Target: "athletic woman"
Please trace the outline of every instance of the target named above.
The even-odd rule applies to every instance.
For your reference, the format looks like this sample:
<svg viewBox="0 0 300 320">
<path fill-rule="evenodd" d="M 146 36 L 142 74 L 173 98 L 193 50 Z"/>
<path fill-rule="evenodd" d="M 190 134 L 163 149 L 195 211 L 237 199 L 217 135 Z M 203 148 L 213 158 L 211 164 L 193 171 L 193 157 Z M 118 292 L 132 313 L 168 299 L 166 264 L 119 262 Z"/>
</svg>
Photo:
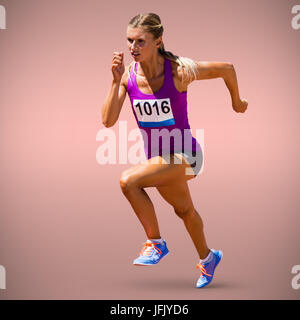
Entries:
<svg viewBox="0 0 300 320">
<path fill-rule="evenodd" d="M 240 99 L 236 75 L 233 65 L 227 62 L 216 62 L 194 61 L 188 58 L 177 56 L 170 52 L 165 50 L 162 38 L 163 28 L 159 15 L 152 13 L 138 15 L 132 18 L 127 27 L 127 38 L 129 51 L 133 58 L 132 63 L 125 67 L 123 62 L 124 52 L 113 52 L 112 69 L 113 78 L 111 88 L 102 108 L 102 122 L 107 127 L 112 127 L 117 121 L 127 92 L 131 102 L 132 110 L 143 137 L 144 147 L 147 160 L 124 171 L 120 179 L 120 186 L 123 193 L 128 200 L 144 229 L 147 237 L 139 256 L 133 261 L 133 265 L 152 265 L 156 264 L 169 253 L 165 240 L 161 236 L 153 204 L 145 190 L 148 187 L 156 187 L 160 194 L 173 208 L 177 216 L 182 219 L 197 251 L 200 260 L 196 267 L 200 269 L 200 276 L 197 281 L 196 288 L 204 287 L 212 281 L 215 269 L 222 257 L 222 251 L 209 248 L 205 238 L 202 219 L 193 204 L 187 181 L 196 177 L 200 170 L 203 162 L 203 155 L 201 147 L 197 140 L 192 136 L 187 115 L 187 87 L 192 81 L 222 77 L 231 94 L 233 110 L 237 112 L 245 112 L 248 104 L 245 99 Z"/>
</svg>

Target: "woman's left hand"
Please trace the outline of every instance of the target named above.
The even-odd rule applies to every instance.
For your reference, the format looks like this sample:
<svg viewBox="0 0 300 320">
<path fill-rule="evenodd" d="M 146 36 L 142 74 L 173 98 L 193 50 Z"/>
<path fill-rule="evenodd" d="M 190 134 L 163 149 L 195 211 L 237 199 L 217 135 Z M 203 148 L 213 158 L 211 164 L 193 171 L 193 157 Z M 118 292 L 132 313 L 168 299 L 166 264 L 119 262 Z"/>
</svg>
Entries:
<svg viewBox="0 0 300 320">
<path fill-rule="evenodd" d="M 240 99 L 236 102 L 232 103 L 233 110 L 239 113 L 244 113 L 246 111 L 248 104 L 247 100 L 245 99 Z"/>
</svg>

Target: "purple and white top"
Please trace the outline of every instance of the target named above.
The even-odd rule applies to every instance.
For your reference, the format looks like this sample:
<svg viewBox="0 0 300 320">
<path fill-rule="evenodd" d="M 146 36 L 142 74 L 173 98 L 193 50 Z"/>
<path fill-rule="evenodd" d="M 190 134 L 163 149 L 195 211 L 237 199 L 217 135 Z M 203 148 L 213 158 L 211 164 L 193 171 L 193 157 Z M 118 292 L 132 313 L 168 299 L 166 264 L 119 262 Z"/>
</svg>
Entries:
<svg viewBox="0 0 300 320">
<path fill-rule="evenodd" d="M 137 123 L 142 133 L 144 144 L 144 149 L 147 159 L 157 155 L 161 155 L 167 153 L 173 153 L 177 151 L 186 151 L 195 152 L 202 149 L 197 140 L 192 136 L 187 114 L 187 91 L 180 92 L 176 89 L 173 78 L 171 61 L 164 57 L 164 82 L 162 87 L 156 92 L 152 94 L 144 94 L 138 87 L 135 75 L 131 69 L 127 85 L 127 91 L 130 99 L 133 112 Z M 134 66 L 136 73 L 137 69 L 137 62 Z"/>
</svg>

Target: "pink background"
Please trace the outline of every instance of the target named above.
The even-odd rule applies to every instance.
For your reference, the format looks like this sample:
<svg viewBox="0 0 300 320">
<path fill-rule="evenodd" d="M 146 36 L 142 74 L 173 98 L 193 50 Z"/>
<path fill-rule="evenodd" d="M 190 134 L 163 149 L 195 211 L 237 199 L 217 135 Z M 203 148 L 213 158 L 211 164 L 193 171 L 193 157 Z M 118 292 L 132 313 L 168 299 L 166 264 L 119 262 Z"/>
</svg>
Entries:
<svg viewBox="0 0 300 320">
<path fill-rule="evenodd" d="M 0 30 L 0 112 L 1 148 L 0 171 L 0 264 L 7 268 L 6 290 L 0 290 L 0 299 L 300 299 L 300 291 L 292 288 L 292 267 L 300 263 L 299 166 L 300 143 L 299 127 L 300 107 L 299 103 L 300 31 L 291 28 L 291 8 L 300 1 L 229 0 L 225 1 L 154 1 L 144 4 L 140 1 L 56 0 L 0 0 L 7 13 L 7 30 Z M 201 175 L 189 182 L 194 204 L 203 218 L 209 248 L 222 249 L 224 257 L 210 286 L 201 290 L 194 288 L 200 272 L 194 268 L 198 262 L 197 253 L 182 222 L 154 188 L 146 189 L 156 208 L 162 237 L 167 240 L 171 254 L 152 268 L 136 268 L 132 264 L 147 237 L 119 186 L 120 173 L 132 164 L 99 165 L 94 157 L 101 142 L 95 140 L 97 132 L 104 127 L 101 122 L 101 108 L 112 82 L 111 65 L 113 51 L 125 51 L 125 65 L 131 61 L 126 42 L 126 27 L 131 17 L 143 12 L 155 12 L 161 17 L 165 30 L 163 37 L 166 49 L 176 54 L 197 60 L 232 61 L 237 72 L 241 97 L 249 100 L 248 110 L 243 115 L 232 111 L 229 92 L 222 78 L 193 82 L 188 89 L 189 118 L 193 134 L 196 128 L 204 129 L 205 166 Z M 128 120 L 128 130 L 136 127 L 127 96 L 119 120 Z M 118 124 L 112 129 L 118 132 Z"/>
</svg>

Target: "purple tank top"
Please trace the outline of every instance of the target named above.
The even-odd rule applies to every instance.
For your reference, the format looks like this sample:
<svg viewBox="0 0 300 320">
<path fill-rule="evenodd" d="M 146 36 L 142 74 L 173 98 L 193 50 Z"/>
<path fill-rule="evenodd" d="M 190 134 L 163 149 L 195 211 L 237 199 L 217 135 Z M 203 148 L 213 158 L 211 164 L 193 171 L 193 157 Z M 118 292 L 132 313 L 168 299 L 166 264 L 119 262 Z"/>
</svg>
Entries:
<svg viewBox="0 0 300 320">
<path fill-rule="evenodd" d="M 171 61 L 164 57 L 164 82 L 162 87 L 156 92 L 152 94 L 145 94 L 138 88 L 135 74 L 131 68 L 127 86 L 127 91 L 130 99 L 133 112 L 139 128 L 140 128 L 144 143 L 144 149 L 147 159 L 159 155 L 166 153 L 173 153 L 177 151 L 186 151 L 195 152 L 202 149 L 197 140 L 192 136 L 187 114 L 187 91 L 180 92 L 176 89 L 173 78 Z M 137 71 L 137 63 L 134 64 L 135 72 Z"/>
</svg>

